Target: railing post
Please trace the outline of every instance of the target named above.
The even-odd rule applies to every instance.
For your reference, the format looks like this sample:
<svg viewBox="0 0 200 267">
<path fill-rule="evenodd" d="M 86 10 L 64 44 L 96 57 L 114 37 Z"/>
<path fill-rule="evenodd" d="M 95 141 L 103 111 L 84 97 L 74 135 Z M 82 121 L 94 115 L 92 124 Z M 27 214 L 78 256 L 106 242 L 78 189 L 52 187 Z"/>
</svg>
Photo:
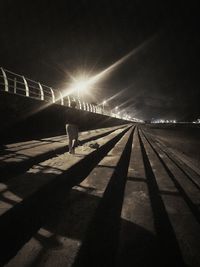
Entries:
<svg viewBox="0 0 200 267">
<path fill-rule="evenodd" d="M 64 105 L 64 101 L 63 96 L 60 90 L 59 92 L 61 101 L 61 105 Z"/>
<path fill-rule="evenodd" d="M 14 92 L 16 95 L 17 91 L 17 78 L 15 76 L 14 81 Z"/>
<path fill-rule="evenodd" d="M 68 107 L 72 106 L 71 105 L 71 101 L 69 96 L 67 96 L 68 102 Z"/>
<path fill-rule="evenodd" d="M 44 100 L 44 92 L 41 84 L 38 82 L 39 88 L 40 90 L 41 100 Z"/>
<path fill-rule="evenodd" d="M 55 103 L 55 97 L 53 89 L 50 87 L 49 87 L 51 91 L 52 97 L 52 102 Z"/>
<path fill-rule="evenodd" d="M 4 81 L 5 91 L 8 92 L 9 91 L 8 84 L 7 76 L 5 72 L 1 66 L 1 70 L 3 75 Z"/>
<path fill-rule="evenodd" d="M 29 89 L 28 84 L 24 76 L 22 76 L 24 82 L 26 94 L 26 96 L 29 96 Z"/>
<path fill-rule="evenodd" d="M 82 109 L 81 102 L 78 98 L 79 108 L 80 109 Z"/>
</svg>

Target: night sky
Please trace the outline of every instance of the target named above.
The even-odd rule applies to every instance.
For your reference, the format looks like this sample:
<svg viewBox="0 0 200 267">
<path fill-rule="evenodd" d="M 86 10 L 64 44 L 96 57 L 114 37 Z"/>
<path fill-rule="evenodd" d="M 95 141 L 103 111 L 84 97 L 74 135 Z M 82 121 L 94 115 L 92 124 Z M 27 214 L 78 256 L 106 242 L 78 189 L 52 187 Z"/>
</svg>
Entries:
<svg viewBox="0 0 200 267">
<path fill-rule="evenodd" d="M 118 95 L 109 102 L 111 106 L 119 105 L 121 109 L 126 108 L 130 115 L 141 119 L 162 118 L 185 120 L 193 120 L 200 117 L 200 107 L 199 103 L 200 95 L 199 83 L 200 73 L 200 49 L 199 12 L 195 1 L 153 1 L 146 0 L 100 1 L 90 0 L 75 1 L 61 0 L 51 1 L 36 1 L 1 0 L 0 17 L 1 28 L 0 51 L 0 65 L 10 70 L 53 87 L 64 89 L 70 78 L 70 74 L 84 70 L 92 75 L 100 72 L 111 65 L 134 49 L 138 51 L 112 72 L 93 89 L 91 101 L 98 103 L 116 94 Z"/>
</svg>

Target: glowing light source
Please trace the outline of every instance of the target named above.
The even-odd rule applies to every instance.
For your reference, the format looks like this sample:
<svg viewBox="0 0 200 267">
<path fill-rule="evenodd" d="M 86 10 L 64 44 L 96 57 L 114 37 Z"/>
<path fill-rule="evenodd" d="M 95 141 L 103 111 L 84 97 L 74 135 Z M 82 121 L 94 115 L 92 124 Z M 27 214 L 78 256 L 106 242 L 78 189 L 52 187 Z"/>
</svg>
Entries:
<svg viewBox="0 0 200 267">
<path fill-rule="evenodd" d="M 80 94 L 84 93 L 82 92 L 87 92 L 90 88 L 91 84 L 90 79 L 86 76 L 80 76 L 76 78 L 74 76 L 73 81 L 70 86 L 70 92 L 74 93 L 75 92 L 76 92 L 78 99 L 80 96 Z"/>
</svg>

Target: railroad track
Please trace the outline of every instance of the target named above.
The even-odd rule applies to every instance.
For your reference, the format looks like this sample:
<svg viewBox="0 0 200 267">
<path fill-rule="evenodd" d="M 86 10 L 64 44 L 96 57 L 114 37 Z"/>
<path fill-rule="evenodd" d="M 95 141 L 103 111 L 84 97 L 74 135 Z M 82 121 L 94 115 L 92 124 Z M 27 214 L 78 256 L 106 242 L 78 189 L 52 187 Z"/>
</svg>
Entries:
<svg viewBox="0 0 200 267">
<path fill-rule="evenodd" d="M 14 175 L 13 170 L 11 176 L 0 184 L 1 201 L 0 206 L 0 245 L 1 249 L 0 264 L 7 267 L 22 266 L 71 266 L 75 267 L 90 266 L 129 266 L 200 266 L 200 240 L 199 207 L 200 200 L 199 187 L 200 178 L 197 172 L 189 166 L 162 144 L 148 135 L 141 127 L 128 125 L 122 128 L 115 128 L 96 134 L 92 131 L 90 136 L 84 137 L 86 144 L 77 149 L 77 156 L 71 156 L 64 151 L 50 155 L 42 161 L 38 160 L 28 168 L 21 168 L 20 172 Z M 93 139 L 101 145 L 96 151 L 88 146 L 87 141 Z M 62 143 L 62 137 L 57 137 L 57 141 Z M 33 141 L 31 145 L 38 146 L 37 141 Z M 28 144 L 20 144 L 21 149 Z"/>
</svg>

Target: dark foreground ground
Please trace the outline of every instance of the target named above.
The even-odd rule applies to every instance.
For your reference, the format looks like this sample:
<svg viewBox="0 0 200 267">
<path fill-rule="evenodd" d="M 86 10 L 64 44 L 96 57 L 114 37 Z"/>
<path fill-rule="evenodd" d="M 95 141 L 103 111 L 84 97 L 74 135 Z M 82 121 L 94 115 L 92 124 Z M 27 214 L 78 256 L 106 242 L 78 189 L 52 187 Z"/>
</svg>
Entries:
<svg viewBox="0 0 200 267">
<path fill-rule="evenodd" d="M 95 267 L 145 267 L 166 267 L 171 266 L 200 267 L 200 181 L 198 128 L 189 128 L 185 126 L 155 125 L 125 125 L 94 130 L 81 133 L 80 138 L 82 145 L 77 148 L 75 156 L 68 154 L 67 139 L 65 135 L 4 145 L 0 152 L 0 266 L 13 267 Z M 94 149 L 89 146 L 94 143 L 98 143 L 100 148 Z"/>
</svg>

